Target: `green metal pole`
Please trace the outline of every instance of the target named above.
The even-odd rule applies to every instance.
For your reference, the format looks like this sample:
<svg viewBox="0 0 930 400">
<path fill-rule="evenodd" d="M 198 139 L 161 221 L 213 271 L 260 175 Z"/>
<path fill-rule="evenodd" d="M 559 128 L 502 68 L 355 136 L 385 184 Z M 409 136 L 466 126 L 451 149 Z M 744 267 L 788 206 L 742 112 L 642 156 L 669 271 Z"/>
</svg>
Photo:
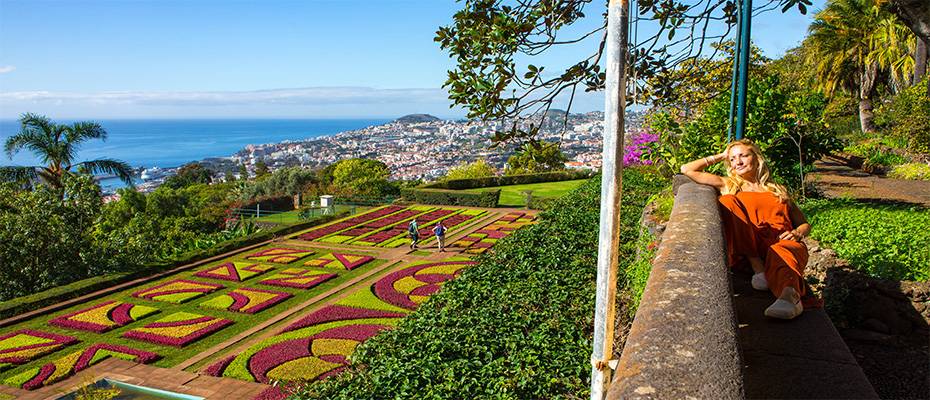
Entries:
<svg viewBox="0 0 930 400">
<path fill-rule="evenodd" d="M 736 26 L 736 32 L 734 40 L 733 64 L 730 93 L 731 91 L 728 125 L 727 143 L 731 141 L 733 136 L 734 118 L 736 107 L 736 92 L 739 67 L 740 66 L 739 61 L 741 45 L 740 29 L 742 22 L 742 13 L 740 8 L 737 8 L 738 20 Z"/>
<path fill-rule="evenodd" d="M 745 132 L 746 124 L 747 102 L 747 94 L 750 52 L 750 46 L 752 7 L 752 0 L 743 0 L 740 34 L 739 72 L 737 114 L 736 127 L 736 139 L 742 139 Z"/>
</svg>

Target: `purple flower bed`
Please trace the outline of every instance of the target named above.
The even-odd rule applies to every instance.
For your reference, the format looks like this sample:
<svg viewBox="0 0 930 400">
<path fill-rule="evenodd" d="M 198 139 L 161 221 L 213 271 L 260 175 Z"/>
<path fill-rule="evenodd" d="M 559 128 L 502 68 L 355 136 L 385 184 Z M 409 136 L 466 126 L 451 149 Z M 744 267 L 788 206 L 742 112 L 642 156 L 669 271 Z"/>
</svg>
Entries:
<svg viewBox="0 0 930 400">
<path fill-rule="evenodd" d="M 409 276 L 419 280 L 415 273 L 423 269 L 436 266 L 453 265 L 472 265 L 476 262 L 470 261 L 448 261 L 444 262 L 438 262 L 415 265 L 392 273 L 377 281 L 372 287 L 375 294 L 378 298 L 388 303 L 405 309 L 414 310 L 420 305 L 409 298 L 410 293 L 402 293 L 395 289 L 394 285 L 398 280 Z M 453 279 L 455 275 L 449 274 L 444 281 Z M 436 284 L 439 282 L 424 282 L 424 284 Z M 431 277 L 431 280 L 438 281 L 435 277 Z M 432 275 L 440 275 L 438 274 L 429 274 Z"/>
<path fill-rule="evenodd" d="M 145 330 L 136 329 L 125 332 L 122 336 L 126 338 L 170 346 L 181 347 L 211 334 L 227 326 L 231 325 L 234 321 L 207 316 L 202 316 L 182 321 L 160 322 L 155 322 L 140 328 Z M 192 330 L 192 326 L 198 326 L 203 325 L 199 329 Z"/>
<path fill-rule="evenodd" d="M 384 208 L 373 211 L 333 224 L 319 228 L 298 236 L 299 239 L 304 240 L 311 241 L 330 234 L 367 222 L 404 209 L 404 207 L 394 206 L 389 206 Z"/>
<path fill-rule="evenodd" d="M 0 336 L 0 341 L 22 335 L 36 337 L 51 340 L 51 342 L 17 346 L 13 347 L 8 347 L 0 349 L 0 364 L 23 364 L 40 357 L 55 351 L 61 348 L 78 342 L 79 340 L 74 337 L 55 334 L 29 329 L 24 329 L 13 332 Z"/>
<path fill-rule="evenodd" d="M 343 306 L 341 305 L 329 305 L 296 321 L 283 330 L 282 333 L 292 331 L 327 322 L 356 319 L 377 318 L 402 318 L 406 314 L 386 311 Z"/>
<path fill-rule="evenodd" d="M 640 165 L 653 165 L 653 161 L 647 157 L 651 154 L 651 144 L 657 142 L 659 138 L 658 134 L 653 134 L 646 132 L 641 132 L 630 135 L 630 144 L 625 146 L 623 162 L 623 166 Z"/>
</svg>

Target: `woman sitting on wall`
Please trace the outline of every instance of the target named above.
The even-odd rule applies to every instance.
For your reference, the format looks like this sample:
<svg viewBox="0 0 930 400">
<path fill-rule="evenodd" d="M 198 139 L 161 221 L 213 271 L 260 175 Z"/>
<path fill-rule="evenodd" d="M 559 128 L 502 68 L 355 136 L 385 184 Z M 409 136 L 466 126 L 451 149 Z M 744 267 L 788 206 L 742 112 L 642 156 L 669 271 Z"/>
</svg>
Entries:
<svg viewBox="0 0 930 400">
<path fill-rule="evenodd" d="M 719 198 L 728 251 L 728 262 L 731 268 L 749 265 L 754 272 L 751 283 L 755 290 L 770 290 L 778 299 L 764 311 L 766 316 L 783 319 L 792 319 L 801 314 L 804 309 L 800 301 L 804 288 L 802 281 L 803 272 L 808 260 L 807 246 L 801 241 L 810 232 L 810 226 L 802 212 L 790 198 L 786 189 L 782 186 L 771 182 L 769 170 L 758 146 L 746 138 L 729 144 L 724 152 L 687 163 L 681 167 L 681 172 L 696 182 L 716 187 L 722 194 Z M 721 160 L 725 162 L 727 176 L 723 177 L 702 171 Z"/>
</svg>

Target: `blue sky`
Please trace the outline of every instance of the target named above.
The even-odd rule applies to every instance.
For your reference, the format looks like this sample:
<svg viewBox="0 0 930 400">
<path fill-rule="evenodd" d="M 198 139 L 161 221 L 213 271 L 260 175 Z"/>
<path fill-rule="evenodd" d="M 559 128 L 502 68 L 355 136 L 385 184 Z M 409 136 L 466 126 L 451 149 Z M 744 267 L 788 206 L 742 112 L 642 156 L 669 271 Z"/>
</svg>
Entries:
<svg viewBox="0 0 930 400">
<path fill-rule="evenodd" d="M 0 118 L 14 118 L 24 112 L 38 112 L 54 118 L 120 118 L 277 117 L 300 118 L 392 117 L 422 111 L 445 117 L 460 117 L 464 112 L 450 108 L 441 87 L 453 63 L 432 39 L 438 26 L 449 24 L 459 5 L 453 0 L 435 0 L 175 1 L 0 0 Z M 776 10 L 754 19 L 753 38 L 769 57 L 776 57 L 802 40 L 810 19 L 794 10 L 785 15 Z M 537 61 L 553 70 L 591 50 L 591 46 L 557 51 Z M 588 95 L 576 102 L 579 112 L 603 108 L 599 95 Z M 814 10 L 822 6 L 824 0 L 816 0 Z"/>
</svg>

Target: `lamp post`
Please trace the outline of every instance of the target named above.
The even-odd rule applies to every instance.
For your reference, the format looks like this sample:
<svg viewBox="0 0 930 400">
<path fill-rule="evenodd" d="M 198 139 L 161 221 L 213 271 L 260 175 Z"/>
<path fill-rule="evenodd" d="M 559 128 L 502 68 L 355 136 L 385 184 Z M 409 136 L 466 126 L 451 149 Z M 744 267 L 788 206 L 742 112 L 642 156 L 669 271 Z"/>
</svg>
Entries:
<svg viewBox="0 0 930 400">
<path fill-rule="evenodd" d="M 746 126 L 747 100 L 747 93 L 750 53 L 750 42 L 752 7 L 752 0 L 742 0 L 742 8 L 740 13 L 739 40 L 739 51 L 738 55 L 739 59 L 738 94 L 737 104 L 736 127 L 735 135 L 737 140 L 743 138 Z"/>
</svg>

